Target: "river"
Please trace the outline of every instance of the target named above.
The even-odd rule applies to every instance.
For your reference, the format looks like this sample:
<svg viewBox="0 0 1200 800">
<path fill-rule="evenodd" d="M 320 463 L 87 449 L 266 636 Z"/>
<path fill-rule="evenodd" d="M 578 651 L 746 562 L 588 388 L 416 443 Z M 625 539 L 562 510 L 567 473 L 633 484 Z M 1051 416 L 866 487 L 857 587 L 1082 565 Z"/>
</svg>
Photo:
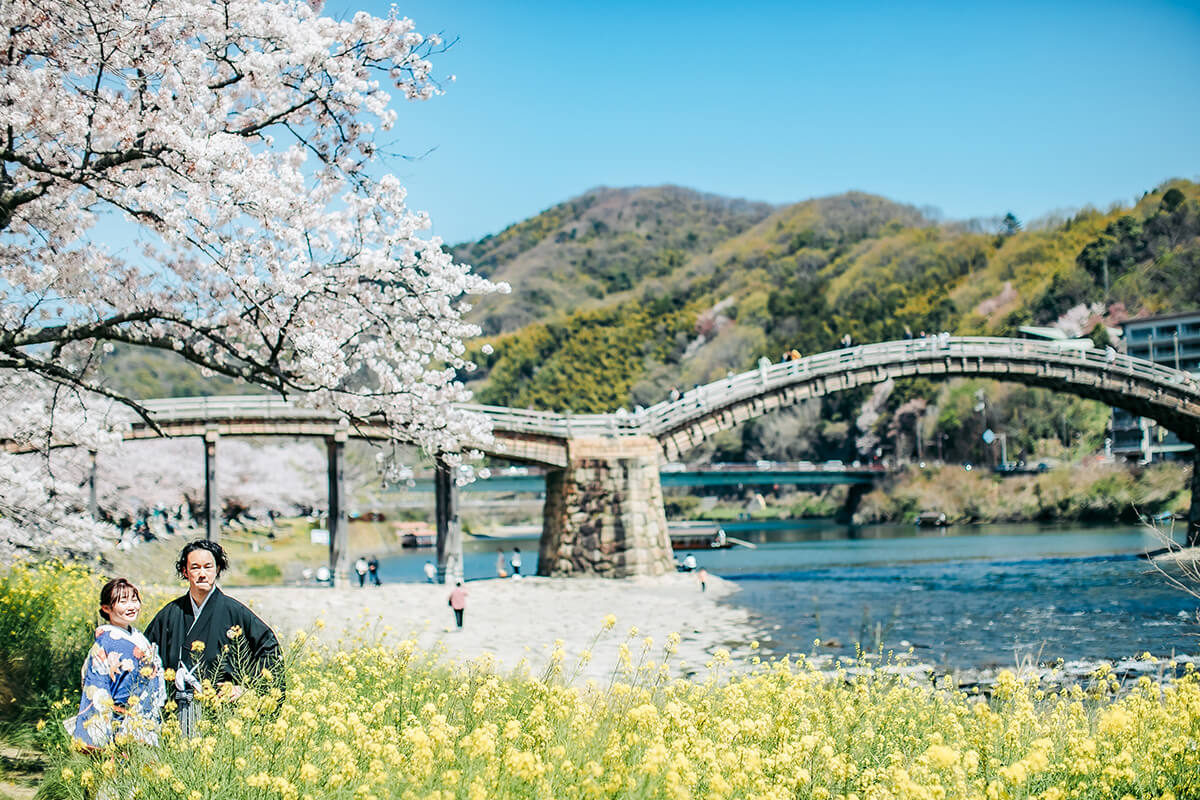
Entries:
<svg viewBox="0 0 1200 800">
<path fill-rule="evenodd" d="M 699 563 L 711 573 L 736 582 L 742 590 L 726 601 L 744 606 L 758 618 L 765 632 L 763 647 L 771 654 L 814 652 L 814 639 L 823 642 L 818 652 L 851 656 L 858 641 L 869 650 L 913 651 L 920 661 L 946 668 L 985 669 L 1017 665 L 1031 659 L 1038 662 L 1116 660 L 1148 651 L 1159 657 L 1200 652 L 1195 612 L 1200 601 L 1171 586 L 1139 553 L 1162 546 L 1153 535 L 1137 527 L 1075 527 L 1023 525 L 960 526 L 930 531 L 895 525 L 848 528 L 825 522 L 809 523 L 789 529 L 738 531 L 736 536 L 756 543 L 756 549 L 735 548 L 696 553 Z M 469 541 L 464 545 L 467 578 L 495 576 L 496 547 L 521 547 L 524 573 L 536 572 L 537 539 L 513 541 Z M 433 551 L 412 551 L 383 561 L 384 576 L 402 580 L 421 579 L 420 567 Z"/>
</svg>

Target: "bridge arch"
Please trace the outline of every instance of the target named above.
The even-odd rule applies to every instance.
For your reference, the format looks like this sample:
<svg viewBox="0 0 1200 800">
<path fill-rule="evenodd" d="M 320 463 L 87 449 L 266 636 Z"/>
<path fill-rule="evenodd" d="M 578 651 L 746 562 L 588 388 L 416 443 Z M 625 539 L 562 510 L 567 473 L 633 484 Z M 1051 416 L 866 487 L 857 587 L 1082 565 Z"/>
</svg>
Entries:
<svg viewBox="0 0 1200 800">
<path fill-rule="evenodd" d="M 773 364 L 692 390 L 676 401 L 660 403 L 645 411 L 644 429 L 659 440 L 667 460 L 675 460 L 710 436 L 775 410 L 840 391 L 901 378 L 982 377 L 1042 387 L 1100 401 L 1155 420 L 1193 445 L 1200 445 L 1200 386 L 1191 374 L 1120 354 L 1108 354 L 1096 349 L 1072 350 L 1033 340 L 974 337 L 930 338 L 863 345 L 809 356 L 796 361 Z"/>
<path fill-rule="evenodd" d="M 483 406 L 465 406 L 490 418 L 494 437 L 475 446 L 489 455 L 550 467 L 539 566 L 550 574 L 652 574 L 670 568 L 670 547 L 657 468 L 662 457 L 672 461 L 713 434 L 775 410 L 839 391 L 905 377 L 983 377 L 1043 387 L 1099 401 L 1153 419 L 1197 447 L 1193 471 L 1188 543 L 1200 545 L 1200 387 L 1190 374 L 1128 356 L 1096 350 L 1068 350 L 1049 342 L 1001 338 L 951 337 L 877 343 L 822 353 L 786 363 L 772 364 L 694 389 L 680 398 L 631 413 L 574 415 Z M 277 398 L 258 396 L 176 399 L 145 402 L 159 429 L 141 422 L 132 426 L 127 438 L 148 438 L 160 435 L 203 436 L 212 443 L 221 436 L 315 436 L 329 442 L 331 508 L 345 509 L 340 494 L 341 449 L 347 438 L 390 439 L 384 425 L 349 426 L 335 411 L 299 408 Z M 438 539 L 439 569 L 458 536 L 453 484 L 443 466 L 439 471 Z M 345 570 L 344 524 L 337 525 L 342 533 L 331 537 L 331 563 L 337 572 Z"/>
</svg>

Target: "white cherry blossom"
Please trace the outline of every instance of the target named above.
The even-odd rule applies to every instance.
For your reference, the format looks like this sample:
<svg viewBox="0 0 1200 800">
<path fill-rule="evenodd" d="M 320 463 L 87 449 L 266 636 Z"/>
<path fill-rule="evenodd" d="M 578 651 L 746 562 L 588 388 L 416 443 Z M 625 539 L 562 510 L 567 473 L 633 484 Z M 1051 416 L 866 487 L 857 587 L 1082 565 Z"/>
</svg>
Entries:
<svg viewBox="0 0 1200 800">
<path fill-rule="evenodd" d="M 433 453 L 454 453 L 489 436 L 485 419 L 451 406 L 470 397 L 456 375 L 470 368 L 462 341 L 479 331 L 464 319 L 466 296 L 504 290 L 452 261 L 436 237 L 422 238 L 429 218 L 406 207 L 406 190 L 375 161 L 377 134 L 395 125 L 391 96 L 423 101 L 441 92 L 429 61 L 444 46 L 439 38 L 422 36 L 407 18 L 356 13 L 349 21 L 323 17 L 310 3 L 263 0 L 5 0 L 0 7 L 0 278 L 0 393 L 15 398 L 36 383 L 30 402 L 45 410 L 45 398 L 69 393 L 79 412 L 97 419 L 97 401 L 125 400 L 95 377 L 95 362 L 112 342 L 175 351 L 198 367 L 260 385 L 307 403 L 336 407 L 354 420 L 385 418 L 396 437 Z M 55 406 L 43 427 L 21 403 L 0 412 L 0 441 L 41 437 L 45 445 L 76 440 L 75 421 Z M 0 536 L 17 536 L 21 549 L 69 534 L 47 522 L 22 539 L 11 531 L 27 524 L 13 504 L 57 496 L 54 487 L 31 479 L 21 490 L 5 482 Z M 0 464 L 0 481 L 21 479 L 12 464 Z M 70 517 L 70 501 L 56 511 Z"/>
</svg>

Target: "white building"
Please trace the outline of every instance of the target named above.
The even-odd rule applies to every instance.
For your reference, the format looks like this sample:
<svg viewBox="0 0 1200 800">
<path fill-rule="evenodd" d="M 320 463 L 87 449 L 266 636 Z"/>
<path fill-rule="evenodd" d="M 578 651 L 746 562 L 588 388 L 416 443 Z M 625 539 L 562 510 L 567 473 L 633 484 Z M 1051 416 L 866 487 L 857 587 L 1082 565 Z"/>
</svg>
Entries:
<svg viewBox="0 0 1200 800">
<path fill-rule="evenodd" d="M 1185 370 L 1200 377 L 1200 310 L 1130 320 L 1122 324 L 1124 352 L 1131 356 L 1146 359 L 1162 365 Z M 1123 410 L 1114 408 L 1112 418 L 1112 452 L 1115 457 L 1147 462 L 1157 460 L 1178 458 L 1182 454 L 1192 452 L 1192 445 L 1181 441 L 1171 432 L 1158 425 L 1152 420 L 1135 416 Z"/>
</svg>

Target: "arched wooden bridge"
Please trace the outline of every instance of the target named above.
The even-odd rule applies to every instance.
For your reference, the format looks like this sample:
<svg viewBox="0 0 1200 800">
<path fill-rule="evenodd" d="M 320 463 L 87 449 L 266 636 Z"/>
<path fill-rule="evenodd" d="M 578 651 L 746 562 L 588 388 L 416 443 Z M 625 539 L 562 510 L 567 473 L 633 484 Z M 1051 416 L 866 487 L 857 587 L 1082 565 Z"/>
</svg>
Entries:
<svg viewBox="0 0 1200 800">
<path fill-rule="evenodd" d="M 1008 338 L 954 337 L 941 341 L 935 337 L 864 345 L 822 353 L 749 371 L 688 391 L 682 397 L 630 413 L 566 414 L 477 405 L 462 406 L 488 416 L 494 430 L 494 442 L 474 443 L 490 455 L 554 467 L 568 466 L 567 443 L 571 438 L 649 436 L 659 441 L 666 460 L 676 460 L 704 439 L 766 413 L 810 399 L 890 379 L 980 377 L 1038 386 L 1095 400 L 1155 420 L 1192 444 L 1200 444 L 1200 383 L 1192 374 L 1121 354 L 1108 357 L 1103 350 L 1070 350 L 1048 342 Z M 347 427 L 335 413 L 302 407 L 270 396 L 212 396 L 153 400 L 145 403 L 165 435 L 202 435 L 206 429 L 228 435 L 333 436 L 340 431 L 352 437 L 386 439 L 389 435 L 383 426 Z M 128 438 L 154 437 L 159 434 L 144 423 L 136 423 Z"/>
<path fill-rule="evenodd" d="M 491 441 L 470 443 L 490 455 L 549 467 L 545 520 L 539 569 L 550 575 L 586 572 L 620 575 L 662 571 L 670 567 L 670 553 L 657 470 L 659 460 L 674 461 L 711 435 L 778 409 L 836 392 L 894 379 L 976 377 L 1016 382 L 1090 398 L 1154 420 L 1200 450 L 1200 384 L 1192 374 L 1128 356 L 1094 349 L 1068 349 L 1051 342 L 1007 338 L 935 337 L 861 345 L 768 365 L 691 390 L 678 399 L 631 412 L 579 415 L 484 406 L 463 406 L 488 416 L 494 433 Z M 349 437 L 387 439 L 384 426 L 353 426 L 329 411 L 302 408 L 274 397 L 217 397 L 151 400 L 145 403 L 160 430 L 141 422 L 133 425 L 127 438 L 200 435 L 212 442 L 225 435 L 323 436 L 330 444 L 331 519 L 344 515 L 340 477 L 341 444 Z M 439 566 L 446 570 L 456 536 L 454 484 L 447 473 L 438 478 Z M 1200 542 L 1200 466 L 1194 468 L 1188 542 Z M 332 521 L 331 551 L 336 572 L 344 571 L 344 544 L 339 551 L 332 541 L 344 537 L 344 526 Z"/>
</svg>

